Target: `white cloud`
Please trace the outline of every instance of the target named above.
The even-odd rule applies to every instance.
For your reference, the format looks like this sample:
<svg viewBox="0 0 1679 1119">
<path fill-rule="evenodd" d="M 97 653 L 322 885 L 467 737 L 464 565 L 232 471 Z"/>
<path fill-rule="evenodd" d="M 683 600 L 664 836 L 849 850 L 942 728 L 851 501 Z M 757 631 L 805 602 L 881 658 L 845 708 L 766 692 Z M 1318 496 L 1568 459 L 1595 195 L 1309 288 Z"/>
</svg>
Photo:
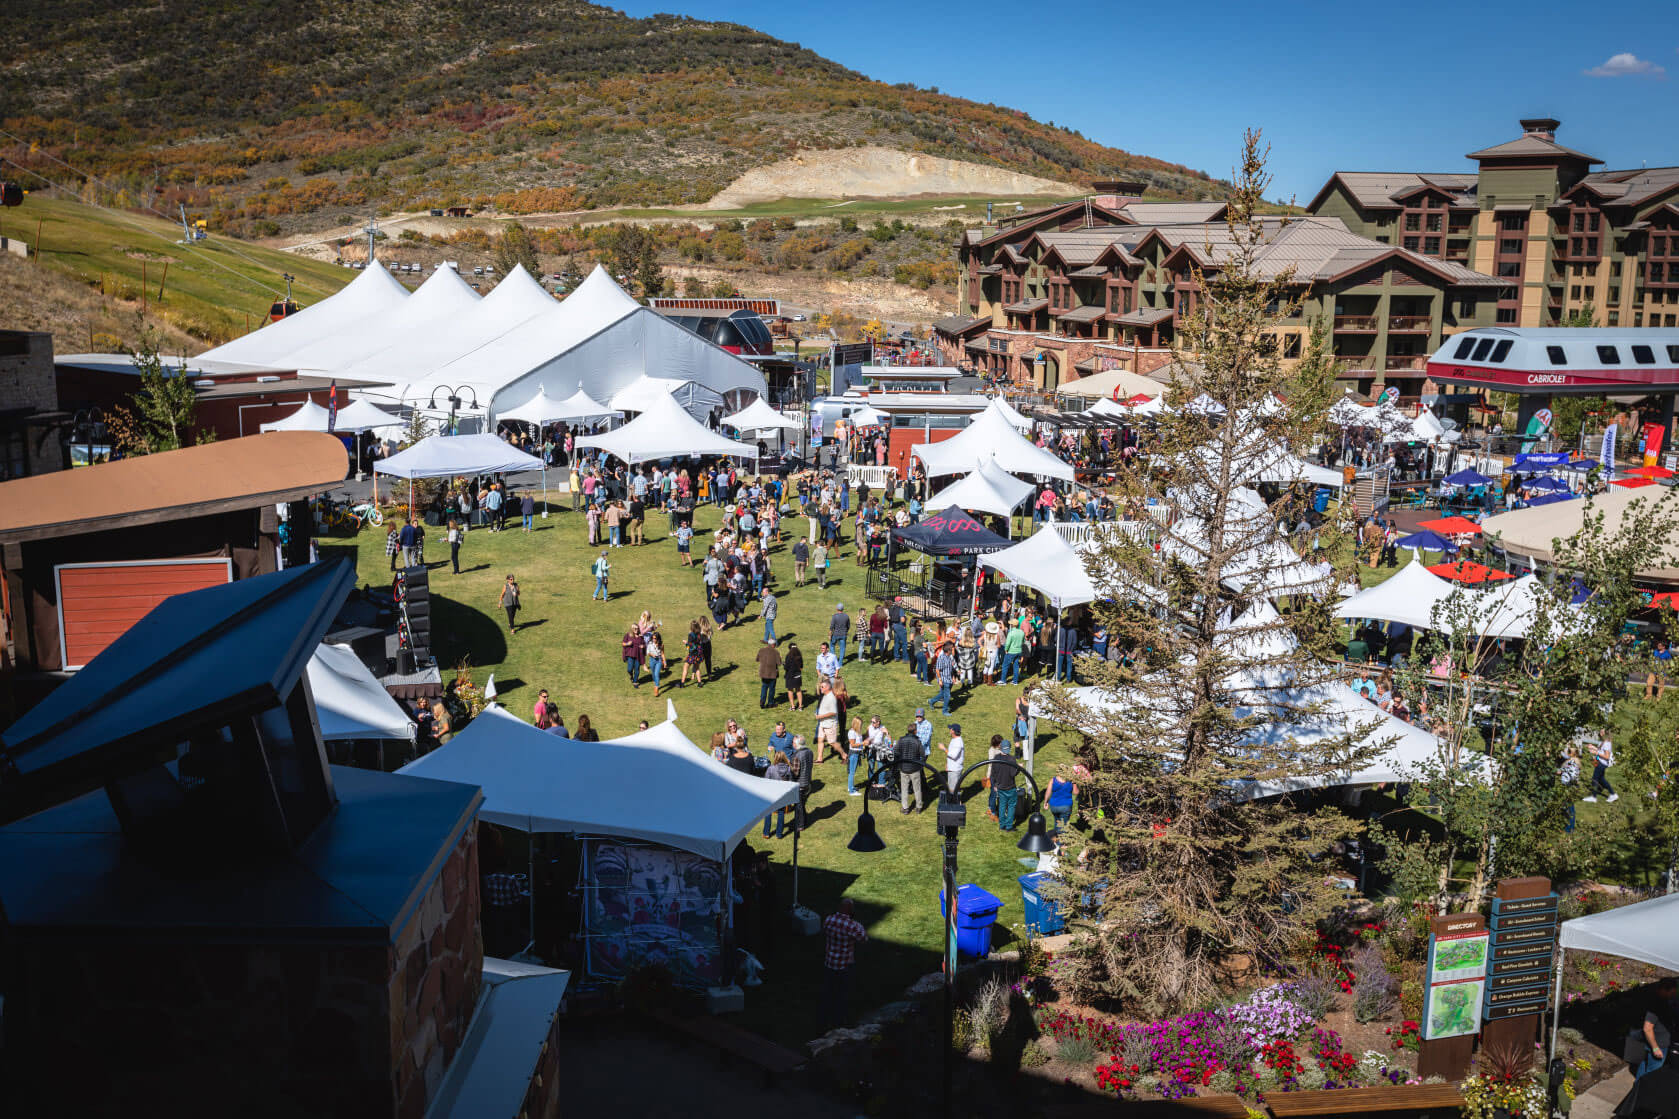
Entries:
<svg viewBox="0 0 1679 1119">
<path fill-rule="evenodd" d="M 1661 78 L 1665 75 L 1665 68 L 1648 60 L 1640 59 L 1632 52 L 1621 52 L 1613 55 L 1602 64 L 1584 71 L 1585 76 L 1608 78 L 1632 76 L 1653 77 Z"/>
</svg>

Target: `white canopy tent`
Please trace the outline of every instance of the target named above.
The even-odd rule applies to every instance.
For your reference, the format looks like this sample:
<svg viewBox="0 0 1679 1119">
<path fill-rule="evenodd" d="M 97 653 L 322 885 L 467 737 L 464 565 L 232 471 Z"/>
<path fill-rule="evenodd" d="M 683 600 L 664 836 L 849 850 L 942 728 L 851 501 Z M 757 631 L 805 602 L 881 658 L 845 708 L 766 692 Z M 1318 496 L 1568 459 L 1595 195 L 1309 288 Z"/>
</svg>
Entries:
<svg viewBox="0 0 1679 1119">
<path fill-rule="evenodd" d="M 1203 392 L 1193 398 L 1183 405 L 1183 410 L 1192 414 L 1208 416 L 1222 416 L 1226 414 L 1227 410 L 1226 406 Z"/>
<path fill-rule="evenodd" d="M 1353 594 L 1336 605 L 1332 612 L 1335 617 L 1345 619 L 1369 619 L 1397 622 L 1419 628 L 1432 627 L 1435 607 L 1456 593 L 1465 593 L 1466 588 L 1432 573 L 1421 563 L 1409 563 L 1381 583 Z"/>
<path fill-rule="evenodd" d="M 927 509 L 945 509 L 954 506 L 972 512 L 984 512 L 1010 518 L 1010 530 L 1012 534 L 1012 514 L 1035 493 L 1035 486 L 1006 472 L 992 460 L 982 460 L 972 472 L 928 499 Z"/>
<path fill-rule="evenodd" d="M 579 422 L 621 418 L 622 412 L 597 401 L 581 388 L 565 400 L 558 401 L 550 399 L 544 391 L 539 389 L 538 394 L 517 407 L 498 413 L 495 419 L 543 424 L 565 422 Z"/>
<path fill-rule="evenodd" d="M 578 438 L 575 442 L 577 448 L 600 448 L 629 464 L 688 455 L 719 455 L 756 460 L 757 446 L 728 439 L 699 423 L 672 397 L 665 395 L 654 398 L 640 415 L 621 427 L 606 433 Z"/>
<path fill-rule="evenodd" d="M 910 452 L 921 459 L 930 477 L 973 471 L 984 461 L 993 460 L 997 466 L 1012 474 L 1058 478 L 1071 482 L 1075 477 L 1073 468 L 1061 459 L 1026 439 L 994 402 L 976 415 L 967 427 L 951 438 L 940 442 L 914 445 Z"/>
<path fill-rule="evenodd" d="M 410 508 L 413 500 L 412 481 L 419 478 L 519 472 L 545 469 L 543 460 L 520 451 L 492 434 L 430 436 L 375 464 L 375 472 L 410 480 Z"/>
<path fill-rule="evenodd" d="M 1214 641 L 1231 656 L 1248 660 L 1270 659 L 1287 655 L 1298 647 L 1298 640 L 1293 631 L 1287 627 L 1274 607 L 1268 600 L 1258 599 L 1239 615 L 1227 610 L 1219 620 L 1219 631 Z"/>
<path fill-rule="evenodd" d="M 752 777 L 716 763 L 669 722 L 630 738 L 603 742 L 585 742 L 551 736 L 494 707 L 445 744 L 401 769 L 401 773 L 479 786 L 485 797 L 480 813 L 482 820 L 531 833 L 553 832 L 637 839 L 685 850 L 722 863 L 766 814 L 797 803 L 797 784 Z"/>
<path fill-rule="evenodd" d="M 1041 592 L 1057 610 L 1094 601 L 1098 596 L 1097 589 L 1086 571 L 1082 558 L 1053 528 L 1045 526 L 1022 542 L 1004 550 L 979 556 L 980 566 L 991 568 L 1013 582 Z"/>
<path fill-rule="evenodd" d="M 1079 415 L 1094 417 L 1108 417 L 1117 420 L 1129 420 L 1134 413 L 1130 406 L 1116 402 L 1110 398 L 1103 397 Z"/>
<path fill-rule="evenodd" d="M 379 408 L 367 400 L 352 400 L 347 406 L 339 408 L 334 429 L 339 432 L 358 432 L 406 425 L 403 419 Z"/>
<path fill-rule="evenodd" d="M 1151 378 L 1123 370 L 1116 369 L 1093 374 L 1062 385 L 1058 391 L 1064 394 L 1088 397 L 1101 397 L 1112 401 L 1117 393 L 1120 400 L 1141 394 L 1157 398 L 1164 394 L 1166 386 Z"/>
<path fill-rule="evenodd" d="M 1679 924 L 1679 892 L 1564 921 L 1559 927 L 1559 944 L 1564 950 L 1556 974 L 1551 1029 L 1550 1056 L 1555 1057 L 1558 1020 L 1563 1003 L 1562 990 L 1568 950 L 1605 954 L 1638 961 L 1673 972 L 1679 972 L 1679 936 L 1674 933 Z"/>
<path fill-rule="evenodd" d="M 409 297 L 409 291 L 385 269 L 376 267 L 365 270 L 343 288 L 319 302 L 204 353 L 200 358 L 265 367 L 284 367 L 282 356 L 314 340 L 358 329 L 363 323 L 400 307 Z"/>
<path fill-rule="evenodd" d="M 294 411 L 278 420 L 260 424 L 260 432 L 278 431 L 301 431 L 326 432 L 328 428 L 329 410 L 310 399 L 306 399 Z"/>
<path fill-rule="evenodd" d="M 760 396 L 743 409 L 723 418 L 721 422 L 742 433 L 759 432 L 772 430 L 791 431 L 802 430 L 801 422 L 786 417 L 765 402 Z"/>
<path fill-rule="evenodd" d="M 694 419 L 699 420 L 725 405 L 724 396 L 693 380 L 678 380 L 644 375 L 613 394 L 609 402 L 614 409 L 626 412 L 646 412 L 660 399 L 674 399 Z"/>
<path fill-rule="evenodd" d="M 1221 574 L 1221 583 L 1241 596 L 1273 598 L 1298 594 L 1318 595 L 1328 587 L 1332 572 L 1330 564 L 1316 564 L 1305 561 L 1283 540 L 1274 536 L 1258 539 L 1253 538 L 1253 528 L 1238 525 L 1234 517 L 1246 511 L 1251 518 L 1270 518 L 1269 510 L 1260 500 L 1255 507 L 1256 496 L 1240 502 L 1227 519 L 1233 545 L 1246 538 L 1250 542 L 1228 560 Z M 1173 524 L 1161 540 L 1161 551 L 1191 566 L 1206 564 L 1210 551 L 1203 523 L 1197 518 L 1185 516 Z M 1232 497 L 1251 491 L 1237 490 Z"/>
<path fill-rule="evenodd" d="M 279 356 L 280 363 L 301 370 L 311 370 L 334 375 L 395 344 L 427 339 L 443 345 L 453 323 L 469 315 L 482 298 L 451 268 L 440 268 L 397 307 L 363 317 L 361 322 L 328 335 L 314 337 Z"/>
<path fill-rule="evenodd" d="M 322 737 L 327 740 L 396 739 L 412 741 L 415 735 L 415 724 L 348 646 L 322 643 L 316 650 L 307 666 L 309 684 L 316 706 Z"/>
<path fill-rule="evenodd" d="M 990 406 L 994 408 L 1018 430 L 1024 432 L 1029 432 L 1033 425 L 1032 421 L 1009 403 L 1005 398 L 1000 396 L 992 398 Z"/>
<path fill-rule="evenodd" d="M 847 415 L 842 422 L 858 429 L 885 425 L 890 423 L 890 416 L 871 406 L 865 405 L 854 410 Z"/>
<path fill-rule="evenodd" d="M 481 299 L 432 329 L 416 330 L 393 341 L 340 371 L 342 377 L 401 386 L 413 379 L 417 370 L 430 370 L 468 355 L 538 316 L 555 310 L 559 305 L 522 266 L 515 266 Z"/>
</svg>

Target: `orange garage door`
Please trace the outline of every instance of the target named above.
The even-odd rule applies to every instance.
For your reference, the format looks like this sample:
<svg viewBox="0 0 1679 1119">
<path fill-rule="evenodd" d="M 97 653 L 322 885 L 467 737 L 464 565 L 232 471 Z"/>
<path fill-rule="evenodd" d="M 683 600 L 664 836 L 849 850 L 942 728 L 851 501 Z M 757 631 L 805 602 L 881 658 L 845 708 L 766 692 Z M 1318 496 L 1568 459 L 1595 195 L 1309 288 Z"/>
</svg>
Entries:
<svg viewBox="0 0 1679 1119">
<path fill-rule="evenodd" d="M 161 601 L 176 594 L 232 581 L 231 560 L 223 558 L 207 559 L 141 561 L 101 564 L 67 564 L 56 567 L 64 668 L 80 669 Z"/>
</svg>

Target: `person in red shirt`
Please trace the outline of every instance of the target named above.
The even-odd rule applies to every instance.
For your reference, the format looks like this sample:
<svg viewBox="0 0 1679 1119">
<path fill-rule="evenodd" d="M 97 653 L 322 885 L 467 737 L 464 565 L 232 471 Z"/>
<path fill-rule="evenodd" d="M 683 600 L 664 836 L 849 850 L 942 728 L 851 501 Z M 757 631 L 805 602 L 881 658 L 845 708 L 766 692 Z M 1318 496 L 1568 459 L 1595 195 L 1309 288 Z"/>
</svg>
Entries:
<svg viewBox="0 0 1679 1119">
<path fill-rule="evenodd" d="M 822 1009 L 824 1025 L 843 1025 L 848 1021 L 847 1004 L 851 973 L 855 962 L 856 946 L 868 939 L 866 929 L 853 916 L 853 901 L 848 898 L 841 900 L 837 911 L 824 919 L 824 975 Z"/>
</svg>

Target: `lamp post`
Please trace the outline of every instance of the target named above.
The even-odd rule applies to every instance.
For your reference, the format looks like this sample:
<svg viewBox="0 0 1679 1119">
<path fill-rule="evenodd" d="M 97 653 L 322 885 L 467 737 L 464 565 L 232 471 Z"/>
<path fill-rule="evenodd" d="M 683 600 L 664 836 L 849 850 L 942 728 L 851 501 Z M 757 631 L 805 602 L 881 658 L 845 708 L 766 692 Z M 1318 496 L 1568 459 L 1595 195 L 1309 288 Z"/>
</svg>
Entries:
<svg viewBox="0 0 1679 1119">
<path fill-rule="evenodd" d="M 452 388 L 440 385 L 434 389 L 428 402 L 429 408 L 436 409 L 438 392 L 446 393 L 446 399 L 450 405 L 449 416 L 446 433 L 450 435 L 456 434 L 455 428 L 457 411 L 462 404 L 462 391 L 471 395 L 471 407 L 476 410 L 480 407 L 474 387 L 467 385 Z"/>
<path fill-rule="evenodd" d="M 945 932 L 944 955 L 943 1105 L 942 1112 L 947 1117 L 951 1112 L 953 1069 L 952 1056 L 957 958 L 956 901 L 956 878 L 959 831 L 966 823 L 966 806 L 950 789 L 948 774 L 923 761 L 914 763 L 938 782 L 937 824 L 944 846 L 942 863 L 944 928 Z M 1027 831 L 1016 847 L 1025 852 L 1039 854 L 1054 851 L 1041 810 L 1041 793 L 1030 772 L 1010 756 L 977 762 L 960 771 L 954 783 L 959 790 L 972 772 L 993 765 L 1008 765 L 1031 786 L 1033 811 L 1028 820 Z M 883 851 L 887 845 L 878 833 L 866 793 L 880 768 L 871 756 L 862 809 L 849 849 L 862 853 Z M 893 762 L 890 766 L 895 770 L 904 763 Z"/>
<path fill-rule="evenodd" d="M 79 431 L 85 435 L 81 441 L 86 447 L 86 465 L 94 465 L 94 443 L 97 431 L 105 426 L 100 409 L 95 406 L 87 406 L 76 411 L 72 417 L 70 441 L 75 442 L 75 435 Z"/>
</svg>

